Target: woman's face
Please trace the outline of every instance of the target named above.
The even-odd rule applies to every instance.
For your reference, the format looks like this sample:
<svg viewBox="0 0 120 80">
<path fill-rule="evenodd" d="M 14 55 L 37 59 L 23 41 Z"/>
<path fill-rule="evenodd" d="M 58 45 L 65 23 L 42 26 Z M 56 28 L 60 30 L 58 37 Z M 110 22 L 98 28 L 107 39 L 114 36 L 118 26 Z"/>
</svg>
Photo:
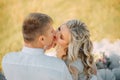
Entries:
<svg viewBox="0 0 120 80">
<path fill-rule="evenodd" d="M 71 39 L 71 35 L 70 31 L 66 25 L 64 24 L 60 26 L 57 31 L 57 44 L 63 46 L 61 47 L 67 48 L 69 43 Z"/>
</svg>

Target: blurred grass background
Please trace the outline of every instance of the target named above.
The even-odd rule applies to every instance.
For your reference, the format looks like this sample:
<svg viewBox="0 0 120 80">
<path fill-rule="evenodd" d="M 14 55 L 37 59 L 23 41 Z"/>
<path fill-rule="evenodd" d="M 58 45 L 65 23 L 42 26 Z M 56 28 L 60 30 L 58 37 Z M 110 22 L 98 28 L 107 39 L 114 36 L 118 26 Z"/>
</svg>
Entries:
<svg viewBox="0 0 120 80">
<path fill-rule="evenodd" d="M 94 41 L 99 41 L 104 38 L 108 38 L 109 40 L 114 41 L 118 39 L 120 39 L 120 0 L 0 0 L 0 65 L 1 63 L 2 58 L 6 53 L 14 51 L 18 51 L 22 48 L 23 42 L 21 30 L 22 23 L 25 16 L 32 12 L 40 12 L 45 13 L 52 17 L 54 21 L 54 27 L 56 28 L 60 25 L 66 21 L 70 19 L 75 19 L 75 18 L 79 19 L 87 24 L 91 32 L 91 39 Z M 0 69 L 1 71 L 1 66 Z"/>
</svg>

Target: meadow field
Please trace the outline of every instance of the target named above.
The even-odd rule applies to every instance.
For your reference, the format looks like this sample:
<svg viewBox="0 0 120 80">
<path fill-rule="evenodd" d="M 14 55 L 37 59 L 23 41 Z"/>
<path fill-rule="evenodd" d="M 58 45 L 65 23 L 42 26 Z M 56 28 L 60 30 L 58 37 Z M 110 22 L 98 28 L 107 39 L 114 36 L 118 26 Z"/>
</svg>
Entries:
<svg viewBox="0 0 120 80">
<path fill-rule="evenodd" d="M 92 41 L 99 41 L 105 38 L 109 39 L 112 43 L 113 42 L 119 39 L 120 39 L 120 0 L 0 0 L 0 65 L 1 63 L 1 61 L 4 55 L 9 52 L 18 51 L 22 48 L 23 44 L 23 40 L 21 31 L 22 23 L 24 19 L 25 16 L 32 12 L 38 12 L 45 13 L 52 17 L 54 21 L 54 25 L 53 23 L 54 28 L 56 28 L 66 21 L 70 19 L 78 19 L 86 23 L 91 33 L 91 37 Z M 1 65 L 0 66 L 0 71 L 1 69 Z"/>
</svg>

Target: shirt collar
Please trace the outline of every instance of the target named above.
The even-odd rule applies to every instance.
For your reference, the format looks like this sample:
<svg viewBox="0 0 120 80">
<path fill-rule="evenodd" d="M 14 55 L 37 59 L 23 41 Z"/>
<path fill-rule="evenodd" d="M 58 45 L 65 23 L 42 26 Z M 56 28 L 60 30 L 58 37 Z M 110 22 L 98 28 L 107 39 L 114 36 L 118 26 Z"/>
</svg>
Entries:
<svg viewBox="0 0 120 80">
<path fill-rule="evenodd" d="M 24 54 L 37 55 L 44 54 L 44 49 L 40 48 L 32 48 L 24 46 L 22 50 L 22 51 Z"/>
</svg>

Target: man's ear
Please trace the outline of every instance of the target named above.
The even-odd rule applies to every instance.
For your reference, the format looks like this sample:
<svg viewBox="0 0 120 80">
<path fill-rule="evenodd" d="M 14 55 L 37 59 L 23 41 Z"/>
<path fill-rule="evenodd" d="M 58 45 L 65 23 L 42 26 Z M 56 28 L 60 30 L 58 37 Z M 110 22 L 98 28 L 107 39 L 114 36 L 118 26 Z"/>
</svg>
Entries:
<svg viewBox="0 0 120 80">
<path fill-rule="evenodd" d="M 39 42 L 43 44 L 44 44 L 45 37 L 42 35 L 40 36 L 39 37 Z"/>
</svg>

